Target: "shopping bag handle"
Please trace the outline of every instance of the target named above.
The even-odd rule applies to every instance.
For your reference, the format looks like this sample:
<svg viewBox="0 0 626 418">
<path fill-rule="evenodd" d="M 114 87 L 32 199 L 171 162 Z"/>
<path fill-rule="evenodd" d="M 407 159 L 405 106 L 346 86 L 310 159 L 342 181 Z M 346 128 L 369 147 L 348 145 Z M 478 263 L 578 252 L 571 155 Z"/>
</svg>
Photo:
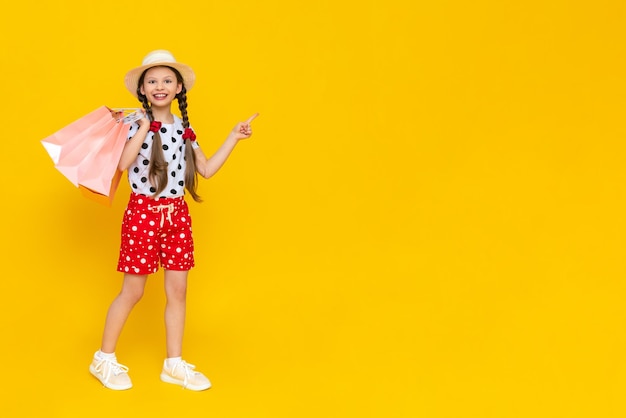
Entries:
<svg viewBox="0 0 626 418">
<path fill-rule="evenodd" d="M 110 108 L 112 115 L 117 122 L 122 122 L 126 124 L 132 123 L 145 117 L 145 115 L 141 109 L 137 108 Z"/>
</svg>

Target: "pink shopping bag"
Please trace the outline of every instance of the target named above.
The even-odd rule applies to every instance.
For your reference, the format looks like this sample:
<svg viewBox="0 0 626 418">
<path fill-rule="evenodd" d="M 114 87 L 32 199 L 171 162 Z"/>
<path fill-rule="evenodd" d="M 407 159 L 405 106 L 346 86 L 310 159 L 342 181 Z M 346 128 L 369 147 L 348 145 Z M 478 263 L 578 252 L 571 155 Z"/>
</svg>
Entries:
<svg viewBox="0 0 626 418">
<path fill-rule="evenodd" d="M 122 174 L 117 168 L 128 134 L 131 122 L 144 116 L 138 109 L 113 109 L 103 106 L 63 128 L 41 141 L 44 147 L 54 162 L 56 168 L 88 197 L 102 203 L 111 204 Z"/>
</svg>

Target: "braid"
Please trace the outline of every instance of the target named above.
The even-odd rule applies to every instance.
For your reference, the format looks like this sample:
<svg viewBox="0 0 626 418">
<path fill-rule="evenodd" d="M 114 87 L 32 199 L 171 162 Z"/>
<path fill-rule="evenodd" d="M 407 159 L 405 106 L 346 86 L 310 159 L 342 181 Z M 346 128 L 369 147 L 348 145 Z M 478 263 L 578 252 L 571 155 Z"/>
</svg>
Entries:
<svg viewBox="0 0 626 418">
<path fill-rule="evenodd" d="M 195 201 L 200 202 L 202 201 L 201 197 L 197 194 L 197 175 L 194 149 L 189 142 L 185 147 L 185 151 L 186 169 L 184 177 L 185 177 L 185 186 L 188 191 Z M 190 125 L 187 112 L 187 98 L 186 93 L 187 91 L 183 83 L 181 92 L 177 96 L 178 104 L 184 128 L 189 128 Z"/>
<path fill-rule="evenodd" d="M 150 161 L 150 165 L 148 173 L 151 182 L 155 189 L 153 197 L 155 197 L 164 190 L 167 185 L 168 180 L 167 173 L 167 163 L 165 160 L 162 149 L 162 142 L 159 131 L 153 133 L 153 140 Z M 138 87 L 138 98 L 141 102 L 143 107 L 146 111 L 150 122 L 154 121 L 151 107 L 145 95 L 141 94 Z M 141 85 L 143 81 L 143 73 L 138 84 Z"/>
<path fill-rule="evenodd" d="M 152 110 L 149 104 L 146 96 L 142 94 L 141 94 L 138 89 L 138 97 L 142 104 L 143 109 L 145 109 L 147 114 L 148 114 L 149 120 L 151 123 L 153 120 Z"/>
<path fill-rule="evenodd" d="M 189 127 L 189 121 L 187 111 L 187 98 L 186 94 L 187 90 L 183 84 L 181 92 L 177 94 L 178 105 L 181 115 L 184 129 Z"/>
</svg>

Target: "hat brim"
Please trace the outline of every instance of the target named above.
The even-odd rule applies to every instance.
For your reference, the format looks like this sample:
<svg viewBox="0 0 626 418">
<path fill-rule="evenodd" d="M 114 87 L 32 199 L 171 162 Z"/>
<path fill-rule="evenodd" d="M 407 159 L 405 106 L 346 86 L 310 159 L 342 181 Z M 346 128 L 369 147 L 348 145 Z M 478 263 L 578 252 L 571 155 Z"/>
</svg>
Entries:
<svg viewBox="0 0 626 418">
<path fill-rule="evenodd" d="M 164 66 L 174 68 L 181 74 L 186 90 L 190 90 L 193 86 L 195 82 L 195 72 L 187 65 L 175 62 L 158 62 L 141 66 L 131 70 L 125 75 L 125 83 L 126 87 L 133 96 L 137 97 L 138 82 L 143 72 L 150 68 Z"/>
</svg>

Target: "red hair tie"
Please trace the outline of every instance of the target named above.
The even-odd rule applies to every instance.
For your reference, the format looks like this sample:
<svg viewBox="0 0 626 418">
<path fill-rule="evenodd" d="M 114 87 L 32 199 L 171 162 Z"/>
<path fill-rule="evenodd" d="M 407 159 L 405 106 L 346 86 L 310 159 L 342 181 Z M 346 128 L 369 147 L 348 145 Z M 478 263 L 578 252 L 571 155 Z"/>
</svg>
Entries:
<svg viewBox="0 0 626 418">
<path fill-rule="evenodd" d="M 157 132 L 161 127 L 162 123 L 158 121 L 152 121 L 150 125 L 150 126 L 149 130 L 153 132 Z"/>
<path fill-rule="evenodd" d="M 194 141 L 196 140 L 196 136 L 194 132 L 191 128 L 185 128 L 185 130 L 183 136 L 182 135 L 183 140 L 191 139 L 189 140 Z"/>
</svg>

